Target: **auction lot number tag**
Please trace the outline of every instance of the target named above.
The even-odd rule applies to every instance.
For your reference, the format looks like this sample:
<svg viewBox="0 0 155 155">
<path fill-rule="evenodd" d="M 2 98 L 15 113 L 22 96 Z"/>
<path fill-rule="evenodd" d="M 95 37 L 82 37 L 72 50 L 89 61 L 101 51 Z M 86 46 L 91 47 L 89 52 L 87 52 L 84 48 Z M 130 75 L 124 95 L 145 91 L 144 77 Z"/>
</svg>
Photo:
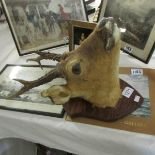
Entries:
<svg viewBox="0 0 155 155">
<path fill-rule="evenodd" d="M 143 75 L 143 69 L 131 69 L 131 74 L 134 75 Z"/>
<path fill-rule="evenodd" d="M 124 49 L 126 52 L 131 53 L 133 52 L 133 48 L 129 47 L 130 46 L 125 46 Z"/>
<path fill-rule="evenodd" d="M 135 90 L 129 87 L 125 87 L 124 91 L 123 89 L 122 95 L 128 98 L 130 98 L 130 97 L 134 91 Z"/>
</svg>

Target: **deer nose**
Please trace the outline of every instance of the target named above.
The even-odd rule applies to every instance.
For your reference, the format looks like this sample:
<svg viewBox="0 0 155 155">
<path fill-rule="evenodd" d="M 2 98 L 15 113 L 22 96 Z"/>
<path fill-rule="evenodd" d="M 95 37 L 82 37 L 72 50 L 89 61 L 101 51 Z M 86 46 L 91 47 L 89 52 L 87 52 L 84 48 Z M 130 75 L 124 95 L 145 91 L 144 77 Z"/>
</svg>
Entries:
<svg viewBox="0 0 155 155">
<path fill-rule="evenodd" d="M 109 17 L 107 18 L 103 17 L 100 21 L 99 23 L 99 27 L 105 27 L 108 22 L 110 23 L 114 23 L 114 18 L 113 17 Z"/>
<path fill-rule="evenodd" d="M 115 22 L 114 18 L 113 17 L 110 17 L 106 18 L 102 18 L 98 24 L 98 31 L 102 31 L 103 33 L 102 32 L 102 37 L 105 38 L 104 42 L 105 46 L 105 50 L 108 52 L 110 52 L 113 47 L 114 47 L 115 43 L 119 40 L 120 36 L 119 30 L 116 23 Z"/>
</svg>

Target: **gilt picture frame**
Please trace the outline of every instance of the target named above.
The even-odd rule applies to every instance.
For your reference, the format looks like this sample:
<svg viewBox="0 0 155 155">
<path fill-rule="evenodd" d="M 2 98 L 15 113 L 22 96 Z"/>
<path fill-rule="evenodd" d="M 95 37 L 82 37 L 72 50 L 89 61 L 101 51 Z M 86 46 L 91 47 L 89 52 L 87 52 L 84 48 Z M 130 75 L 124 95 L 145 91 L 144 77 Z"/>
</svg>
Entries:
<svg viewBox="0 0 155 155">
<path fill-rule="evenodd" d="M 154 5 L 155 7 L 155 2 L 154 0 L 146 1 L 148 0 L 143 0 L 143 2 L 140 0 L 135 0 L 134 2 L 130 0 L 125 1 L 121 0 L 102 0 L 100 12 L 99 14 L 98 21 L 103 17 L 114 17 L 114 18 L 118 25 L 121 31 L 122 43 L 122 50 L 126 53 L 145 63 L 148 63 L 155 49 L 155 10 Z"/>
<path fill-rule="evenodd" d="M 97 23 L 93 23 L 81 21 L 79 21 L 73 20 L 69 22 L 69 51 L 72 51 L 73 50 L 81 44 L 83 40 L 87 38 L 93 30 L 95 28 L 96 24 Z"/>
<path fill-rule="evenodd" d="M 0 73 L 0 109 L 2 109 L 16 111 L 28 113 L 43 115 L 62 118 L 64 114 L 64 110 L 62 105 L 57 105 L 53 104 L 51 100 L 48 98 L 43 98 L 41 95 L 41 91 L 45 90 L 51 86 L 55 83 L 61 83 L 61 80 L 58 80 L 53 83 L 53 82 L 36 87 L 28 91 L 17 97 L 9 99 L 9 96 L 13 95 L 16 92 L 22 87 L 22 84 L 14 80 L 13 79 L 17 78 L 29 81 L 37 79 L 42 76 L 44 75 L 51 70 L 54 69 L 54 66 L 43 66 L 43 69 L 39 68 L 41 67 L 37 65 L 17 65 L 9 64 L 4 67 Z"/>
<path fill-rule="evenodd" d="M 19 54 L 21 56 L 27 54 L 33 53 L 38 51 L 49 49 L 67 44 L 68 44 L 68 21 L 72 19 L 76 20 L 80 20 L 87 21 L 88 17 L 86 11 L 84 0 L 42 0 L 2 0 L 2 5 L 4 9 L 9 26 L 14 40 Z"/>
</svg>

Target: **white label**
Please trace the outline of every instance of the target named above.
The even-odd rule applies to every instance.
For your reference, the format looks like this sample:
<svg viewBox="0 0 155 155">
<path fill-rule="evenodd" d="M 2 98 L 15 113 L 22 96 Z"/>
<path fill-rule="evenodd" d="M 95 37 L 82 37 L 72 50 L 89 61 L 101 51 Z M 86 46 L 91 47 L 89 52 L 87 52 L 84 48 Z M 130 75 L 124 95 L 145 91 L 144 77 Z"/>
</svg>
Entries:
<svg viewBox="0 0 155 155">
<path fill-rule="evenodd" d="M 124 50 L 130 53 L 134 52 L 132 51 L 134 50 L 130 47 L 126 46 L 125 48 L 124 46 Z"/>
<path fill-rule="evenodd" d="M 124 91 L 123 89 L 122 95 L 128 98 L 131 96 L 134 91 L 135 90 L 129 87 L 125 87 Z"/>
<path fill-rule="evenodd" d="M 143 75 L 143 69 L 131 69 L 131 74 L 134 75 Z"/>
<path fill-rule="evenodd" d="M 136 95 L 134 99 L 135 102 L 139 102 L 140 98 L 141 97 Z"/>
</svg>

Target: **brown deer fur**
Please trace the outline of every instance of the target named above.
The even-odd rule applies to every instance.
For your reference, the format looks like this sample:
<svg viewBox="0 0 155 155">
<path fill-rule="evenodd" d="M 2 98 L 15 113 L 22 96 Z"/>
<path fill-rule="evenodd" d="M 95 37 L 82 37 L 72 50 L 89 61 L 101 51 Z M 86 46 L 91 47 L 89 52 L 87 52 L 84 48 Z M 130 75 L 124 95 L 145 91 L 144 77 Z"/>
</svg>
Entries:
<svg viewBox="0 0 155 155">
<path fill-rule="evenodd" d="M 114 46 L 108 52 L 105 48 L 105 44 L 106 34 L 108 29 L 104 27 L 99 29 L 98 25 L 91 35 L 82 43 L 80 47 L 75 50 L 63 61 L 59 64 L 61 72 L 64 74 L 67 81 L 67 84 L 64 86 L 53 86 L 47 90 L 42 92 L 42 96 L 50 96 L 56 104 L 63 104 L 69 100 L 70 98 L 79 97 L 83 98 L 91 103 L 95 106 L 102 107 L 111 106 L 109 107 L 114 107 L 120 97 L 120 87 L 118 73 L 118 64 L 120 52 L 120 39 L 116 38 Z M 78 75 L 73 74 L 72 68 L 76 63 L 80 63 L 81 69 L 81 73 Z"/>
</svg>

